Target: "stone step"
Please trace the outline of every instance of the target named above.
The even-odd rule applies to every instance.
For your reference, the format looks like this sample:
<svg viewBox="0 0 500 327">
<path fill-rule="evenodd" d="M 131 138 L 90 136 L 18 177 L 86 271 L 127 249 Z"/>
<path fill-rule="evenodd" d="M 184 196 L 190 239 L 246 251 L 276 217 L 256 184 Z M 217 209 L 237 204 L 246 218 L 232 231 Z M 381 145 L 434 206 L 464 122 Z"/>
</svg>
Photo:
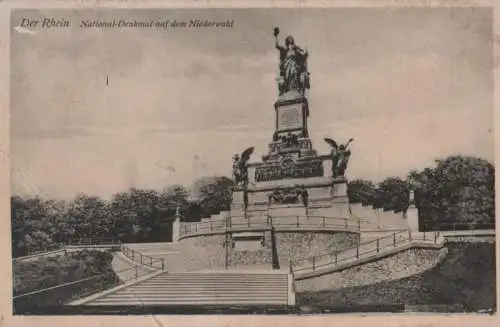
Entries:
<svg viewBox="0 0 500 327">
<path fill-rule="evenodd" d="M 195 281 L 198 282 L 237 283 L 252 283 L 265 282 L 270 283 L 286 279 L 286 274 L 271 274 L 267 275 L 257 274 L 243 274 L 239 276 L 232 274 L 227 274 L 221 273 L 222 276 L 203 274 L 186 274 L 185 276 L 179 275 L 173 275 L 168 273 L 164 273 L 157 276 L 153 279 L 144 282 L 160 281 L 163 282 L 191 282 Z"/>
<path fill-rule="evenodd" d="M 263 303 L 261 299 L 249 300 L 242 300 L 238 299 L 234 300 L 229 300 L 208 298 L 206 299 L 189 299 L 185 300 L 181 299 L 170 301 L 163 300 L 139 301 L 136 299 L 132 299 L 129 301 L 110 301 L 105 303 L 99 302 L 90 303 L 87 305 L 92 305 L 96 306 L 101 305 L 142 305 L 140 306 L 149 305 L 170 305 L 174 306 L 181 305 L 280 305 L 287 304 L 282 299 L 274 300 L 270 299 Z"/>
<path fill-rule="evenodd" d="M 287 296 L 287 291 L 278 292 L 277 291 L 265 293 L 264 292 L 258 293 L 248 293 L 243 292 L 239 293 L 227 293 L 229 292 L 221 293 L 208 292 L 192 293 L 157 293 L 153 292 L 147 293 L 118 293 L 113 296 L 108 296 L 96 300 L 98 301 L 107 301 L 131 298 L 135 298 L 141 300 L 178 300 L 185 300 L 209 298 L 232 299 L 238 299 L 247 300 L 256 298 L 267 299 L 280 299 Z"/>
<path fill-rule="evenodd" d="M 132 301 L 141 303 L 145 305 L 169 305 L 178 305 L 189 302 L 193 304 L 217 304 L 226 302 L 226 303 L 230 302 L 236 304 L 244 304 L 249 302 L 261 305 L 275 303 L 277 302 L 282 305 L 287 304 L 287 296 L 285 295 L 274 297 L 265 297 L 260 296 L 250 297 L 245 297 L 244 295 L 237 297 L 218 297 L 214 296 L 180 297 L 179 296 L 163 298 L 158 298 L 153 295 L 153 296 L 147 298 L 145 297 L 135 297 L 115 299 L 109 299 L 105 301 L 96 301 L 91 304 L 112 305 L 126 305 Z"/>
<path fill-rule="evenodd" d="M 131 286 L 130 288 L 126 288 L 121 291 L 125 292 L 129 290 L 136 292 L 137 290 L 144 291 L 150 290 L 159 291 L 157 292 L 166 290 L 171 291 L 185 290 L 188 291 L 193 290 L 210 291 L 229 290 L 233 290 L 237 291 L 241 290 L 252 291 L 265 291 L 269 289 L 277 289 L 287 287 L 287 283 L 273 283 L 270 285 L 262 284 L 248 285 L 236 285 L 238 284 L 230 285 L 212 284 L 202 285 L 197 283 L 189 285 L 189 284 L 174 285 L 165 283 L 159 284 L 155 284 L 143 285 L 142 284 Z"/>
<path fill-rule="evenodd" d="M 223 288 L 229 288 L 236 287 L 248 289 L 253 288 L 260 285 L 264 287 L 272 287 L 275 285 L 280 285 L 281 281 L 265 282 L 258 282 L 256 281 L 244 283 L 218 283 L 206 281 L 196 281 L 196 284 L 191 287 L 203 287 L 208 288 L 212 287 Z M 150 287 L 157 286 L 155 287 L 168 286 L 170 290 L 171 288 L 186 288 L 186 286 L 190 287 L 192 286 L 187 282 L 183 283 L 179 283 L 176 285 L 172 285 L 173 282 L 169 281 L 154 281 L 149 283 L 141 283 L 140 286 L 135 286 L 142 288 L 146 287 Z"/>
<path fill-rule="evenodd" d="M 221 286 L 238 285 L 251 287 L 253 285 L 273 285 L 278 284 L 286 280 L 285 278 L 281 279 L 269 280 L 226 280 L 202 279 L 185 280 L 159 279 L 153 278 L 143 281 L 141 285 L 167 284 L 174 286 L 181 285 L 190 285 L 190 283 L 196 282 L 197 285 L 219 285 Z"/>
<path fill-rule="evenodd" d="M 150 295 L 156 298 L 176 296 L 176 298 L 186 296 L 199 296 L 203 295 L 208 296 L 239 297 L 245 298 L 249 296 L 279 296 L 286 295 L 288 292 L 285 287 L 272 289 L 267 288 L 267 290 L 261 289 L 250 290 L 246 289 L 231 289 L 227 288 L 215 290 L 213 289 L 202 289 L 166 290 L 162 290 L 162 291 L 150 289 L 142 290 L 131 290 L 128 292 L 121 292 L 117 297 L 130 296 L 135 296 L 146 297 Z"/>
<path fill-rule="evenodd" d="M 253 288 L 258 286 L 271 287 L 285 283 L 284 281 L 265 281 L 261 282 L 257 281 L 237 282 L 224 282 L 224 283 L 212 281 L 195 281 L 196 284 L 195 285 L 189 284 L 195 282 L 193 281 L 186 281 L 182 282 L 166 280 L 156 280 L 152 279 L 143 282 L 139 285 L 134 286 L 143 288 L 146 287 L 163 286 L 167 285 L 169 288 L 197 287 L 203 287 L 207 288 L 211 287 L 226 288 L 236 287 L 245 288 Z"/>
<path fill-rule="evenodd" d="M 288 277 L 287 273 L 263 272 L 244 273 L 227 272 L 179 273 L 169 273 L 165 272 L 149 279 L 129 286 L 91 301 L 87 305 L 149 305 L 214 304 L 287 304 L 289 295 L 288 284 Z"/>
<path fill-rule="evenodd" d="M 191 280 L 185 279 L 156 278 L 154 279 L 148 280 L 144 282 L 145 284 L 162 283 L 189 283 L 195 281 L 200 284 L 212 284 L 216 283 L 217 284 L 221 283 L 221 281 L 217 279 L 205 278 L 200 278 Z M 225 284 L 250 285 L 263 283 L 268 284 L 276 283 L 281 281 L 283 279 L 275 278 L 273 279 L 269 278 L 256 280 L 238 279 L 234 279 L 226 278 L 222 281 Z"/>
<path fill-rule="evenodd" d="M 195 296 L 187 294 L 183 296 L 182 294 L 173 294 L 171 295 L 167 294 L 159 295 L 152 293 L 148 295 L 140 295 L 142 294 L 135 295 L 131 294 L 127 296 L 120 295 L 120 297 L 114 297 L 110 298 L 100 299 L 97 301 L 102 303 L 109 302 L 113 302 L 124 299 L 127 300 L 149 301 L 168 302 L 187 301 L 191 301 L 195 302 L 209 299 L 228 300 L 236 300 L 245 301 L 263 299 L 272 300 L 279 300 L 287 297 L 287 293 L 277 294 L 256 294 L 252 295 L 238 294 L 234 294 L 230 295 L 226 294 L 199 294 Z"/>
</svg>

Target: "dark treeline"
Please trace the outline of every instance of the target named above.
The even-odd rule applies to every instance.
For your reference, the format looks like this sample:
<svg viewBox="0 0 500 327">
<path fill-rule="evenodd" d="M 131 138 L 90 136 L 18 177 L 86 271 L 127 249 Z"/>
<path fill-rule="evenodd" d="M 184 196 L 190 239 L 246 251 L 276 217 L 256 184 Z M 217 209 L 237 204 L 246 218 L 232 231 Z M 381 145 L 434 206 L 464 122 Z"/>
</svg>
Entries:
<svg viewBox="0 0 500 327">
<path fill-rule="evenodd" d="M 65 243 L 74 238 L 112 238 L 125 242 L 167 241 L 170 233 L 164 231 L 173 220 L 178 207 L 185 221 L 198 221 L 202 218 L 229 209 L 231 201 L 231 191 L 234 184 L 231 179 L 224 177 L 213 177 L 199 179 L 190 190 L 178 184 L 167 188 L 163 191 L 132 189 L 127 192 L 117 193 L 111 199 L 106 201 L 98 197 L 80 194 L 71 202 L 66 210 L 59 207 L 56 201 L 36 198 L 26 199 L 17 196 L 11 197 L 12 237 L 13 256 L 27 255 L 30 250 L 43 249 L 47 246 L 56 243 Z M 388 177 L 376 186 L 373 182 L 359 179 L 351 181 L 348 186 L 348 196 L 351 203 L 361 203 L 386 210 L 405 211 L 409 204 L 410 190 L 414 190 L 416 203 L 419 209 L 422 228 L 426 230 L 438 229 L 479 227 L 494 223 L 494 168 L 492 164 L 480 158 L 459 156 L 451 156 L 443 160 L 437 160 L 435 166 L 418 171 L 411 171 L 405 180 L 395 177 Z"/>
<path fill-rule="evenodd" d="M 348 195 L 351 203 L 361 203 L 386 210 L 405 211 L 408 207 L 410 200 L 410 190 L 414 191 L 414 201 L 419 210 L 420 226 L 422 230 L 470 229 L 493 228 L 495 220 L 495 200 L 494 166 L 486 160 L 480 158 L 463 156 L 450 156 L 441 160 L 436 160 L 434 167 L 429 167 L 420 171 L 414 170 L 409 173 L 405 180 L 395 177 L 387 178 L 377 185 L 370 181 L 360 179 L 351 181 L 348 187 Z"/>
<path fill-rule="evenodd" d="M 167 188 L 161 192 L 151 190 L 131 189 L 127 192 L 115 193 L 110 200 L 104 200 L 98 197 L 79 194 L 71 201 L 65 209 L 61 202 L 36 198 L 25 199 L 18 196 L 11 197 L 12 248 L 14 257 L 26 255 L 37 250 L 42 250 L 50 245 L 60 243 L 67 243 L 72 240 L 82 238 L 111 238 L 125 242 L 167 241 L 169 236 L 168 231 L 178 209 L 182 215 L 184 221 L 198 221 L 202 218 L 229 209 L 231 201 L 231 193 L 233 181 L 225 177 L 207 177 L 196 181 L 191 191 L 181 185 L 175 185 Z"/>
</svg>

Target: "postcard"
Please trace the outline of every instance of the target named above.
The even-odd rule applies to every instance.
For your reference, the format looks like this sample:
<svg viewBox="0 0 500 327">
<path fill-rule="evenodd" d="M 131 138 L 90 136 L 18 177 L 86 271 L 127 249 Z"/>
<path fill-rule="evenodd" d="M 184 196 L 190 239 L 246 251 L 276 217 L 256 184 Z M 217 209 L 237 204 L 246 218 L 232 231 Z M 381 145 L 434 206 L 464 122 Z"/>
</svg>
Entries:
<svg viewBox="0 0 500 327">
<path fill-rule="evenodd" d="M 421 315 L 436 317 L 457 314 L 492 320 L 497 310 L 495 195 L 495 20 L 493 5 L 404 6 L 320 5 L 259 6 L 247 1 L 217 6 L 210 3 L 168 7 L 90 4 L 77 6 L 15 6 L 8 13 L 7 110 L 2 115 L 2 170 L 9 174 L 6 195 L 6 265 L 13 282 L 6 287 L 13 319 L 83 316 L 82 323 L 103 315 L 118 319 L 146 316 L 207 315 L 215 323 L 221 316 L 256 315 L 285 321 L 318 315 L 325 319 L 354 318 L 366 315 L 397 317 Z"/>
</svg>

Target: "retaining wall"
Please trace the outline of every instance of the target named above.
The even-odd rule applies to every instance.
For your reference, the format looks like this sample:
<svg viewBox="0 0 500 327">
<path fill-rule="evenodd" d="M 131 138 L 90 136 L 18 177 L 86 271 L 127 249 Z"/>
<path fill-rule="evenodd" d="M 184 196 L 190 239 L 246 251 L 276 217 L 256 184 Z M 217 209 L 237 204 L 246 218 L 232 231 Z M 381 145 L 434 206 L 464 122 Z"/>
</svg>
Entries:
<svg viewBox="0 0 500 327">
<path fill-rule="evenodd" d="M 359 241 L 359 234 L 348 232 L 331 232 L 327 233 L 317 232 L 276 232 L 276 243 L 279 261 L 281 268 L 286 267 L 289 263 L 290 258 L 294 259 L 307 257 L 313 255 L 318 255 L 324 253 L 338 251 L 343 251 L 349 248 L 355 247 Z"/>
<path fill-rule="evenodd" d="M 365 206 L 359 203 L 350 203 L 349 206 L 351 214 L 351 217 L 359 218 L 363 221 L 362 228 L 367 229 L 401 229 L 408 228 L 408 223 L 402 212 L 395 213 L 394 211 L 385 211 L 381 208 L 374 209 L 371 205 Z"/>
<path fill-rule="evenodd" d="M 295 287 L 297 292 L 309 291 L 332 290 L 350 287 L 373 284 L 378 282 L 394 280 L 418 274 L 435 266 L 446 256 L 448 249 L 444 247 L 440 249 L 434 248 L 412 248 L 387 257 L 332 273 L 296 281 Z"/>
<path fill-rule="evenodd" d="M 469 243 L 495 243 L 496 237 L 496 230 L 470 230 L 468 231 L 444 231 L 440 233 L 446 238 L 446 242 Z"/>
<path fill-rule="evenodd" d="M 356 246 L 359 241 L 359 234 L 350 232 L 341 232 L 337 231 L 327 232 L 276 231 L 274 234 L 275 240 L 274 240 L 277 262 L 282 270 L 288 266 L 290 258 L 294 259 L 327 252 L 340 251 Z M 191 260 L 195 260 L 206 269 L 224 269 L 226 262 L 226 249 L 224 246 L 226 238 L 224 234 L 209 234 L 187 237 L 180 241 L 183 254 L 189 256 Z M 262 248 L 251 250 L 242 250 L 236 249 L 231 246 L 227 249 L 228 267 L 242 267 L 255 265 L 272 267 L 273 251 L 272 232 L 268 229 L 256 232 L 261 234 L 263 239 Z"/>
<path fill-rule="evenodd" d="M 224 268 L 225 264 L 225 249 L 223 245 L 226 237 L 222 234 L 213 234 L 211 235 L 202 235 L 186 238 L 179 241 L 183 255 L 188 256 L 189 260 L 196 260 L 196 266 L 205 269 L 217 269 Z"/>
</svg>

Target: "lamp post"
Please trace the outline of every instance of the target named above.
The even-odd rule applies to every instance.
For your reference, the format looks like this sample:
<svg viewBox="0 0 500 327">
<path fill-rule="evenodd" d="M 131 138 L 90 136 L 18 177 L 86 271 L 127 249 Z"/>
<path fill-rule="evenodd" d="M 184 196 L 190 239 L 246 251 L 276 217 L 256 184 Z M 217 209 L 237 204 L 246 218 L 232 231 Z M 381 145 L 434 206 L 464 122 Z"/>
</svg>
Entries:
<svg viewBox="0 0 500 327">
<path fill-rule="evenodd" d="M 229 235 L 227 223 L 227 219 L 226 218 L 225 229 L 225 242 L 224 240 L 225 246 L 225 270 L 227 270 L 229 265 L 229 251 L 228 247 L 232 245 L 231 242 Z"/>
</svg>

